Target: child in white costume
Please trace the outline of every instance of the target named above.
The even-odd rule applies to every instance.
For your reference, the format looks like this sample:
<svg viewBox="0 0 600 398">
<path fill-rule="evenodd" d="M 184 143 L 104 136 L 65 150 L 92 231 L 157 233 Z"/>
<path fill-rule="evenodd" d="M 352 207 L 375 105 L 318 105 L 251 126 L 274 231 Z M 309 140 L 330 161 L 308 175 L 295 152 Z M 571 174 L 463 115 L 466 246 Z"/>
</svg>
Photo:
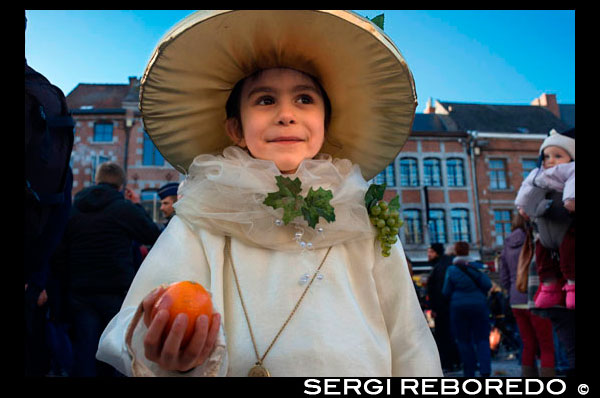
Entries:
<svg viewBox="0 0 600 398">
<path fill-rule="evenodd" d="M 195 376 L 411 376 L 443 376 L 436 346 L 419 304 L 400 241 L 393 245 L 389 257 L 384 257 L 364 203 L 367 182 L 394 159 L 408 137 L 416 106 L 414 83 L 405 61 L 388 37 L 369 21 L 348 11 L 287 11 L 255 10 L 197 12 L 176 25 L 159 44 L 142 79 L 140 105 L 148 134 L 171 165 L 190 168 L 175 209 L 177 213 L 145 259 L 118 314 L 103 333 L 97 356 L 126 375 Z M 157 340 L 167 319 L 160 313 L 151 321 L 148 312 L 164 284 L 183 280 L 197 281 L 211 291 L 216 315 L 211 321 L 199 318 L 191 342 L 180 351 L 179 344 L 185 323 L 174 326 L 163 344 Z M 300 180 L 302 197 L 320 188 L 331 191 L 336 221 L 326 222 L 322 216 L 313 228 L 300 217 L 284 221 L 284 211 L 263 204 L 268 194 L 277 191 L 276 175 Z"/>
</svg>

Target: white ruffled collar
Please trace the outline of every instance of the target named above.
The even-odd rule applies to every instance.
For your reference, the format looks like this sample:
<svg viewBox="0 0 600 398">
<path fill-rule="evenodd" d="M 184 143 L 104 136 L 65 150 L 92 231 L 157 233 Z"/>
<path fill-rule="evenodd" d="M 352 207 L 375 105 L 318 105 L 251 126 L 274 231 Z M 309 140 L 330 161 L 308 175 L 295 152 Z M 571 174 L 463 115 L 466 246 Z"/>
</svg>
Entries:
<svg viewBox="0 0 600 398">
<path fill-rule="evenodd" d="M 278 191 L 275 176 L 282 175 L 273 161 L 255 159 L 240 147 L 232 146 L 225 149 L 221 155 L 199 155 L 194 160 L 184 183 L 179 192 L 183 196 L 175 205 L 177 215 L 192 228 L 201 229 L 232 236 L 265 248 L 290 251 L 305 250 L 295 238 L 297 232 L 303 232 L 301 241 L 310 242 L 314 248 L 322 248 L 356 239 L 375 238 L 375 229 L 371 226 L 364 202 L 364 195 L 368 186 L 361 173 L 358 165 L 354 165 L 347 159 L 332 159 L 330 155 L 320 154 L 315 158 L 304 160 L 294 175 L 285 175 L 293 179 L 297 177 L 302 181 L 302 195 L 306 195 L 310 187 L 331 190 L 334 198 L 329 202 L 335 208 L 336 222 L 328 223 L 321 218 L 315 229 L 309 227 L 302 218 L 297 218 L 287 226 L 278 226 L 276 221 L 282 218 L 284 209 L 274 209 L 262 203 L 268 193 Z"/>
</svg>

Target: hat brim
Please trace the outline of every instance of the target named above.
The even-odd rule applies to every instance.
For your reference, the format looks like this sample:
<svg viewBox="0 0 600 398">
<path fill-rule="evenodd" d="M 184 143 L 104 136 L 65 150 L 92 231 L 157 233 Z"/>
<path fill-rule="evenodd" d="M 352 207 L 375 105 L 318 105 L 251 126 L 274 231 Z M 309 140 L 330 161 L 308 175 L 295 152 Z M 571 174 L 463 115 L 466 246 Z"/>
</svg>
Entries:
<svg viewBox="0 0 600 398">
<path fill-rule="evenodd" d="M 187 17 L 171 29 L 159 42 L 147 66 L 141 81 L 140 106 L 146 131 L 164 158 L 177 169 L 187 169 L 197 154 L 217 153 L 232 144 L 225 131 L 225 104 L 234 86 L 238 81 L 260 69 L 286 67 L 302 71 L 317 78 L 327 93 L 332 105 L 331 119 L 322 151 L 338 158 L 346 158 L 359 165 L 365 179 L 371 179 L 387 166 L 397 156 L 410 134 L 417 102 L 413 77 L 403 57 L 389 38 L 369 20 L 349 11 L 279 10 L 236 10 L 232 11 L 199 11 Z"/>
</svg>

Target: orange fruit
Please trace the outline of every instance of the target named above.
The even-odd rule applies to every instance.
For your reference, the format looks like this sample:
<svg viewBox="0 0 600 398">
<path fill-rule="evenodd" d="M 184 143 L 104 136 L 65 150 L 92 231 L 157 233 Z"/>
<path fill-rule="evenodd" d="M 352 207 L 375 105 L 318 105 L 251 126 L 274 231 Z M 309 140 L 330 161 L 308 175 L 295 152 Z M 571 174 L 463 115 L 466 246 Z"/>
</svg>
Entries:
<svg viewBox="0 0 600 398">
<path fill-rule="evenodd" d="M 210 323 L 213 307 L 210 293 L 200 284 L 192 281 L 182 281 L 170 284 L 167 288 L 156 301 L 152 310 L 151 315 L 152 320 L 161 309 L 168 309 L 170 316 L 162 336 L 163 342 L 169 332 L 177 315 L 184 312 L 188 318 L 188 324 L 180 347 L 185 347 L 191 338 L 195 327 L 196 318 L 201 315 L 207 315 Z"/>
</svg>

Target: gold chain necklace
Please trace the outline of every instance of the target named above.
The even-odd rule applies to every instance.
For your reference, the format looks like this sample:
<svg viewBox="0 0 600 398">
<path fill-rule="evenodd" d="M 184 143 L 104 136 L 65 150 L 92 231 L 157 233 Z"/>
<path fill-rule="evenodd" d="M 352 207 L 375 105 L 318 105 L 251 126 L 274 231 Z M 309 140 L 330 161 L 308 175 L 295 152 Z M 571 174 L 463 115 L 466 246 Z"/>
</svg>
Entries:
<svg viewBox="0 0 600 398">
<path fill-rule="evenodd" d="M 242 295 L 237 275 L 231 255 L 231 238 L 226 235 L 225 250 L 225 255 L 231 265 L 237 289 L 248 326 L 257 361 L 253 367 L 249 371 L 248 376 L 253 377 L 270 377 L 270 373 L 263 365 L 264 360 L 276 341 L 295 313 L 306 294 L 323 265 L 332 247 L 329 247 L 321 263 L 313 275 L 310 281 L 304 290 L 298 301 L 290 314 L 261 358 L 260 356 L 257 347 L 245 304 Z"/>
</svg>

